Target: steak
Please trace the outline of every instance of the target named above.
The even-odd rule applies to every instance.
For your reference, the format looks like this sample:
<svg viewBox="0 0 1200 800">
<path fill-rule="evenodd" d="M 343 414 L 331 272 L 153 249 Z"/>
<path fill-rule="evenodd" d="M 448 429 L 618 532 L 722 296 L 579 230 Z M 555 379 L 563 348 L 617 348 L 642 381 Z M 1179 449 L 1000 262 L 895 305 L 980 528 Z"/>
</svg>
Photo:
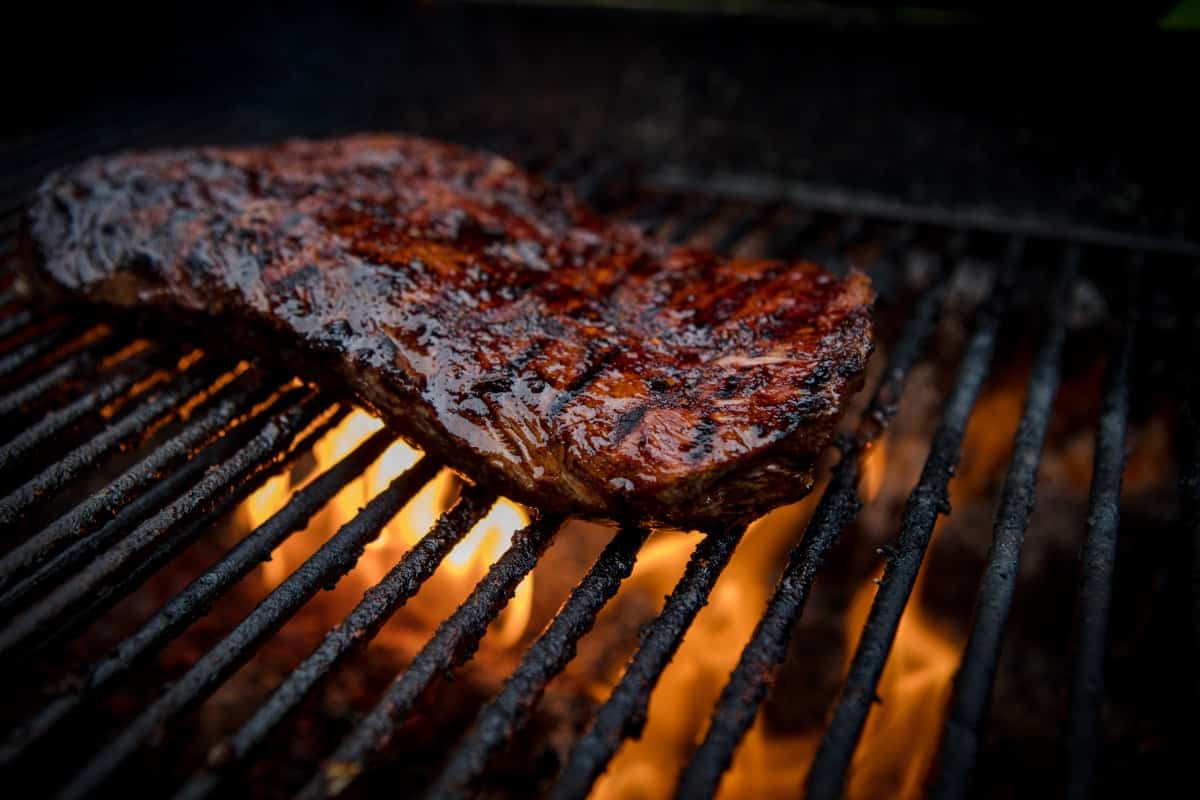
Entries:
<svg viewBox="0 0 1200 800">
<path fill-rule="evenodd" d="M 29 214 L 26 242 L 37 284 L 58 294 L 147 312 L 170 327 L 200 321 L 210 350 L 281 358 L 303 378 L 344 389 L 431 456 L 515 499 L 548 511 L 712 529 L 800 498 L 812 489 L 814 462 L 829 440 L 850 395 L 858 389 L 872 345 L 870 281 L 858 272 L 840 280 L 812 263 L 740 259 L 660 243 L 631 226 L 603 220 L 563 189 L 543 182 L 503 158 L 410 136 L 365 135 L 324 141 L 292 141 L 275 146 L 134 153 L 93 159 L 49 176 L 37 192 Z"/>
</svg>

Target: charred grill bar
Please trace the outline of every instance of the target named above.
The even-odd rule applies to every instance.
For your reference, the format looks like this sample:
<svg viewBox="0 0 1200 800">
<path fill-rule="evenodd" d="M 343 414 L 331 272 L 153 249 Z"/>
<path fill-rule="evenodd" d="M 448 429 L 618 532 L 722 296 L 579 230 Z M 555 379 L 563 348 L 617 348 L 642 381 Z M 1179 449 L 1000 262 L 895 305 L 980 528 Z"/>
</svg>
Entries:
<svg viewBox="0 0 1200 800">
<path fill-rule="evenodd" d="M 624 525 L 567 600 L 541 637 L 530 647 L 521 663 L 509 678 L 500 694 L 478 714 L 471 733 L 455 749 L 437 784 L 430 792 L 433 797 L 467 796 L 472 784 L 485 771 L 489 760 L 499 749 L 526 721 L 532 708 L 540 698 L 548 682 L 565 667 L 574 654 L 577 641 L 590 630 L 599 612 L 615 594 L 621 583 L 632 571 L 638 552 L 648 533 L 643 526 Z"/>
<path fill-rule="evenodd" d="M 4 669 L 18 675 L 23 664 L 93 623 L 262 482 L 305 453 L 346 412 L 334 400 L 256 367 L 240 368 L 211 356 L 180 366 L 181 351 L 155 344 L 111 361 L 135 336 L 115 328 L 72 350 L 67 344 L 95 326 L 60 318 L 44 329 L 13 292 L 0 319 L 0 420 L 10 435 L 0 450 L 0 474 L 8 480 L 0 507 L 11 545 L 0 559 L 0 652 Z M 818 214 L 831 217 L 833 258 L 867 236 L 872 222 L 884 226 L 882 258 L 900 259 L 921 232 L 944 242 L 940 267 L 888 351 L 888 366 L 813 515 L 713 711 L 704 739 L 682 772 L 679 797 L 712 796 L 771 687 L 774 673 L 822 565 L 861 506 L 858 488 L 864 458 L 894 416 L 908 377 L 936 326 L 958 263 L 982 239 L 996 239 L 994 226 L 889 215 L 876 208 L 807 207 L 771 196 L 730 216 L 731 194 L 682 192 L 656 181 L 631 214 L 679 241 L 719 224 L 718 247 L 727 251 L 758 231 L 775 245 L 812 247 Z M 993 300 L 979 311 L 924 472 L 911 495 L 895 548 L 882 551 L 888 565 L 847 680 L 807 783 L 811 797 L 838 796 L 934 525 L 943 512 L 965 430 L 1001 335 L 1004 307 L 1014 281 L 1031 277 L 1022 230 L 1002 231 L 1006 255 L 993 277 Z M 993 552 L 979 590 L 977 619 L 957 680 L 937 773 L 943 796 L 961 796 L 969 784 L 1014 587 L 1013 580 L 1059 376 L 1072 288 L 1092 252 L 1120 247 L 1138 252 L 1143 240 L 1092 242 L 1048 239 L 1064 252 L 996 520 Z M 405 472 L 279 585 L 225 637 L 83 765 L 72 765 L 64 796 L 85 796 L 103 789 L 156 734 L 212 694 L 319 590 L 345 574 L 392 516 L 434 476 L 439 466 L 424 459 Z M 315 479 L 87 671 L 82 684 L 52 699 L 0 742 L 0 772 L 11 777 L 132 671 L 164 648 L 373 462 L 393 440 L 380 431 Z M 408 601 L 497 498 L 468 485 L 456 502 L 245 722 L 216 746 L 179 790 L 180 798 L 211 797 L 227 778 L 246 773 L 269 737 L 281 733 L 306 697 Z M 443 674 L 471 658 L 484 634 L 554 537 L 562 520 L 544 516 L 528 526 L 300 792 L 305 798 L 338 795 L 379 762 L 398 727 Z M 573 658 L 577 644 L 632 570 L 648 532 L 630 525 L 620 529 L 463 738 L 450 748 L 431 797 L 470 796 L 498 754 L 522 728 L 551 680 Z M 1097 438 L 1070 725 L 1072 790 L 1084 797 L 1095 769 L 1100 692 L 1133 352 L 1132 317 L 1111 366 Z M 584 797 L 625 740 L 641 734 L 653 689 L 740 543 L 744 527 L 705 535 L 623 673 L 560 769 L 552 796 Z M 179 428 L 108 483 L 35 532 L 21 529 L 59 493 L 72 489 L 105 454 L 139 444 L 143 430 L 172 422 Z M 580 154 L 559 160 L 557 171 L 593 195 L 632 167 Z M 67 135 L 49 142 L 8 188 L 16 187 L 87 143 Z M 1181 473 L 1185 514 L 1197 508 L 1194 462 Z M 51 463 L 18 478 L 18 468 L 46 446 L 56 449 Z M 785 205 L 804 215 L 789 227 L 775 223 Z M 115 410 L 95 432 L 84 424 L 110 405 Z M 122 144 L 128 131 L 114 130 L 110 141 Z"/>
<path fill-rule="evenodd" d="M 967 424 L 988 371 L 997 341 L 1004 305 L 1024 248 L 1024 240 L 1015 238 L 1009 245 L 1004 272 L 993 277 L 992 295 L 987 306 L 982 309 L 962 360 L 955 386 L 947 401 L 940 426 L 935 433 L 919 482 L 909 497 L 895 549 L 885 554 L 886 567 L 838 703 L 806 783 L 808 796 L 819 798 L 841 796 L 846 771 L 868 714 L 877 697 L 876 689 L 938 517 L 949 512 L 949 483 L 957 467 Z"/>
<path fill-rule="evenodd" d="M 858 492 L 863 457 L 870 451 L 897 412 L 906 379 L 920 357 L 923 345 L 935 326 L 946 294 L 946 282 L 938 277 L 924 296 L 898 339 L 892 358 L 852 441 L 843 448 L 842 457 L 801 542 L 794 549 L 766 609 L 718 701 L 704 739 L 683 773 L 679 793 L 712 794 L 732 759 L 736 747 L 751 726 L 768 691 L 774 668 L 784 660 L 792 627 L 801 614 L 821 565 L 846 526 L 861 508 Z M 961 240 L 952 250 L 958 252 L 962 246 Z"/>
<path fill-rule="evenodd" d="M 236 768 L 298 707 L 300 703 L 354 648 L 363 646 L 379 629 L 432 574 L 440 562 L 462 538 L 485 514 L 496 498 L 487 491 L 472 487 L 465 490 L 453 509 L 444 514 L 434 527 L 376 586 L 369 590 L 356 608 L 286 680 L 245 725 L 213 750 L 208 769 L 193 777 L 179 795 L 189 798 L 207 797 L 219 786 L 220 780 Z"/>
<path fill-rule="evenodd" d="M 641 644 L 606 703 L 599 709 L 590 727 L 574 746 L 550 795 L 554 798 L 583 797 L 608 764 L 624 740 L 641 734 L 652 689 L 680 645 L 687 630 L 703 606 L 741 539 L 744 526 L 723 532 L 707 535 L 695 548 L 684 573 L 667 599 L 662 612 L 647 629 Z"/>
<path fill-rule="evenodd" d="M 1104 689 L 1104 661 L 1111 606 L 1120 511 L 1120 495 L 1124 465 L 1130 401 L 1129 379 L 1140 309 L 1137 273 L 1132 281 L 1127 318 L 1110 370 L 1096 436 L 1096 455 L 1088 507 L 1087 536 L 1081 556 L 1082 570 L 1079 598 L 1076 651 L 1068 731 L 1068 797 L 1085 798 L 1092 794 L 1099 753 L 1102 705 Z"/>
<path fill-rule="evenodd" d="M 1048 313 L 1049 323 L 1030 376 L 1023 412 L 1015 440 L 1015 446 L 995 520 L 994 535 L 976 603 L 975 620 L 955 685 L 944 736 L 942 768 L 935 794 L 962 797 L 968 788 L 970 770 L 976 759 L 980 732 L 990 698 L 1000 647 L 1015 591 L 1022 543 L 1034 505 L 1034 492 L 1041 455 L 1047 433 L 1051 408 L 1059 382 L 1060 364 L 1065 341 L 1079 253 L 1078 248 L 1071 248 L 1061 269 Z"/>
<path fill-rule="evenodd" d="M 533 568 L 558 529 L 562 519 L 546 516 L 515 534 L 511 546 L 496 562 L 467 599 L 438 629 L 434 636 L 415 658 L 409 668 L 396 678 L 380 701 L 341 744 L 322 768 L 300 793 L 300 797 L 320 797 L 337 794 L 349 787 L 391 741 L 398 725 L 412 710 L 416 702 L 441 674 L 453 669 L 473 655 L 488 626 L 503 609 L 521 581 Z"/>
</svg>

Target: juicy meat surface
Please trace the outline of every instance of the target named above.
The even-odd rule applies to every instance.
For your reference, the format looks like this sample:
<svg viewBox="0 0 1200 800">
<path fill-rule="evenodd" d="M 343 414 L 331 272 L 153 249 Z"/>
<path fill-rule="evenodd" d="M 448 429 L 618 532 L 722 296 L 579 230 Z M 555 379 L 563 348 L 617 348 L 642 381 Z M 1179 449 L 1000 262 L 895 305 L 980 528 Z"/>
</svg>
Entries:
<svg viewBox="0 0 1200 800">
<path fill-rule="evenodd" d="M 264 356 L 280 355 L 303 377 L 344 388 L 432 456 L 513 498 L 544 510 L 710 528 L 798 499 L 811 490 L 813 465 L 861 378 L 872 344 L 870 281 L 856 272 L 842 281 L 811 263 L 729 258 L 654 241 L 630 226 L 604 221 L 562 189 L 542 182 L 502 158 L 414 137 L 379 135 L 251 148 L 135 153 L 94 159 L 47 177 L 34 199 L 27 225 L 39 284 L 108 305 L 151 309 L 161 320 L 205 321 L 211 349 L 250 347 Z"/>
</svg>

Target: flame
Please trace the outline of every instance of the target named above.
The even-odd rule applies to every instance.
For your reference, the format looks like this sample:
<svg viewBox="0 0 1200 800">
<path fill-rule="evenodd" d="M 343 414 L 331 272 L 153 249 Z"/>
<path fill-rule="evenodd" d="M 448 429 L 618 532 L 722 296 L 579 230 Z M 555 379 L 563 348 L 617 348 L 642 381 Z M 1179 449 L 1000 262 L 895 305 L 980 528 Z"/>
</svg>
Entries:
<svg viewBox="0 0 1200 800">
<path fill-rule="evenodd" d="M 704 734 L 712 708 L 760 617 L 788 551 L 802 533 L 821 489 L 804 501 L 775 511 L 752 524 L 652 694 L 642 737 L 625 743 L 593 790 L 594 798 L 664 798 L 672 795 L 680 771 Z M 847 798 L 917 797 L 934 758 L 952 678 L 961 652 L 961 636 L 931 616 L 921 602 L 922 574 L 901 623 L 877 691 L 884 701 L 871 710 L 848 777 Z M 438 570 L 392 622 L 429 632 L 447 617 L 511 543 L 512 535 L 530 519 L 523 508 L 502 498 L 447 556 Z M 760 714 L 739 748 L 717 792 L 721 798 L 794 796 L 802 786 L 824 729 L 780 734 Z M 366 549 L 357 568 L 319 602 L 336 610 L 335 622 L 416 543 L 454 502 L 460 482 L 453 473 L 443 470 L 406 505 Z M 398 442 L 358 479 L 341 491 L 305 530 L 282 544 L 261 572 L 265 588 L 275 586 L 421 454 Z M 953 504 L 985 494 L 1007 458 L 1023 395 L 1002 389 L 983 396 L 966 434 L 962 467 L 951 485 Z M 312 459 L 271 480 L 242 506 L 247 525 L 259 525 L 297 491 L 381 427 L 379 421 L 356 411 L 315 446 Z M 904 497 L 914 478 L 928 446 L 925 437 L 900 437 L 892 431 L 865 455 L 860 492 L 867 503 L 892 509 Z M 699 539 L 695 533 L 659 531 L 646 544 L 624 589 L 662 599 L 678 580 Z M 484 646 L 508 649 L 520 644 L 531 625 L 533 575 L 528 576 L 490 630 Z M 877 587 L 868 579 L 855 592 L 843 619 L 848 667 Z M 623 672 L 620 667 L 592 682 L 597 699 L 604 700 Z M 889 509 L 882 519 L 894 535 L 895 515 Z"/>
<path fill-rule="evenodd" d="M 937 624 L 920 603 L 920 590 L 923 580 L 919 578 L 911 600 L 901 619 L 895 641 L 876 690 L 881 702 L 874 705 L 866 721 L 860 742 L 849 768 L 847 798 L 913 798 L 922 796 L 925 779 L 936 755 L 953 675 L 957 667 L 961 650 L 961 637 Z M 860 587 L 846 616 L 848 651 L 847 670 L 877 590 L 873 580 Z"/>
<path fill-rule="evenodd" d="M 448 616 L 510 544 L 514 533 L 528 523 L 530 517 L 523 507 L 502 497 L 456 546 L 396 619 L 429 631 Z M 454 504 L 460 483 L 455 473 L 443 469 L 396 514 L 376 539 L 367 545 L 355 569 L 338 584 L 338 590 L 315 599 L 328 625 L 335 622 L 348 611 L 366 589 L 378 582 L 410 548 L 432 529 L 439 516 Z M 420 452 L 398 439 L 363 474 L 338 492 L 304 529 L 283 542 L 261 568 L 260 576 L 264 589 L 276 587 L 357 512 L 421 457 Z M 244 533 L 262 524 L 299 491 L 383 427 L 381 421 L 357 409 L 315 444 L 310 456 L 299 460 L 292 469 L 270 479 L 241 505 L 237 527 Z M 532 608 L 533 574 L 522 582 L 485 641 L 490 646 L 505 648 L 515 645 L 528 629 Z"/>
<path fill-rule="evenodd" d="M 704 735 L 711 709 L 763 611 L 786 552 L 803 529 L 820 489 L 806 501 L 773 512 L 752 525 L 714 589 L 709 605 L 701 611 L 652 694 L 645 731 L 639 739 L 626 742 L 594 789 L 593 798 L 664 798 L 672 796 L 680 770 Z M 851 767 L 847 788 L 847 798 L 918 798 L 936 753 L 952 680 L 962 650 L 962 635 L 934 619 L 921 602 L 922 572 L 901 623 L 877 691 L 884 701 L 872 709 Z M 794 797 L 802 787 L 824 729 L 787 733 L 773 732 L 760 714 L 740 745 L 717 793 L 720 798 Z M 1002 471 L 1019 415 L 1022 393 L 1005 387 L 983 399 L 965 437 L 963 468 L 951 486 L 954 503 L 980 496 Z M 899 477 L 893 460 L 927 452 L 927 439 L 915 439 L 922 447 L 912 447 L 888 433 L 865 454 L 860 493 L 866 503 L 876 501 L 888 511 L 882 519 L 894 534 L 896 500 L 903 498 L 919 471 L 919 462 L 901 465 Z M 693 535 L 666 532 L 651 539 L 638 561 L 629 583 L 661 596 L 676 583 L 697 540 Z M 876 591 L 877 571 L 857 589 L 844 617 L 847 670 Z M 619 678 L 618 671 L 597 693 L 602 701 Z"/>
<path fill-rule="evenodd" d="M 888 455 L 888 441 L 886 435 L 884 437 L 873 443 L 863 459 L 860 492 L 864 504 L 868 504 L 876 499 L 884 485 Z"/>
<path fill-rule="evenodd" d="M 803 528 L 815 502 L 811 499 L 778 509 L 751 525 L 713 591 L 708 604 L 698 615 L 651 696 L 646 727 L 640 739 L 628 741 L 595 786 L 592 798 L 661 798 L 671 796 L 680 770 L 704 732 L 712 707 L 761 615 L 786 551 Z M 808 743 L 766 736 L 761 724 L 753 726 L 720 788 L 722 797 L 793 796 L 803 773 L 795 768 Z M 640 555 L 629 583 L 642 590 L 661 596 L 677 581 L 699 539 L 693 534 L 662 532 L 655 535 Z M 618 671 L 602 689 L 601 700 L 621 676 Z"/>
</svg>

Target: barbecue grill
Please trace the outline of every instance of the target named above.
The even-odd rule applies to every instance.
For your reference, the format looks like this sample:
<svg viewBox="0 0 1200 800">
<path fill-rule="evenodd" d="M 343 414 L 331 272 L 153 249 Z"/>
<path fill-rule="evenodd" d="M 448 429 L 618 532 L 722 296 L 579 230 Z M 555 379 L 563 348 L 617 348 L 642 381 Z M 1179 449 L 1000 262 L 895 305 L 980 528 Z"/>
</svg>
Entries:
<svg viewBox="0 0 1200 800">
<path fill-rule="evenodd" d="M 355 659 L 499 501 L 486 489 L 462 482 L 446 510 L 333 627 L 247 709 L 214 732 L 195 722 L 197 710 L 363 557 L 391 520 L 439 476 L 440 465 L 418 456 L 262 597 L 249 601 L 236 588 L 394 445 L 386 429 L 367 434 L 334 463 L 312 468 L 314 447 L 356 413 L 346 399 L 282 373 L 266 358 L 248 361 L 211 340 L 185 343 L 129 320 L 87 309 L 35 304 L 15 274 L 6 271 L 0 315 L 1 519 L 8 533 L 0 561 L 0 668 L 11 707 L 0 747 L 0 772 L 76 799 L 132 785 L 147 768 L 157 791 L 197 799 L 227 791 L 317 798 L 387 786 L 378 776 L 420 776 L 391 790 L 440 797 L 531 792 L 494 781 L 542 701 L 653 542 L 653 533 L 633 523 L 618 526 L 543 630 L 528 637 L 489 695 L 470 706 L 468 721 L 417 755 L 395 743 L 436 710 L 489 631 L 567 522 L 535 511 L 469 592 L 323 752 L 266 787 L 256 772 L 296 730 L 312 697 L 361 662 Z M 1104 378 L 1074 403 L 1097 410 L 1086 513 L 1072 522 L 1083 534 L 1072 638 L 1059 655 L 1069 666 L 1068 709 L 1056 773 L 1030 779 L 1078 798 L 1094 795 L 1106 773 L 1104 706 L 1114 604 L 1127 439 L 1151 366 L 1177 353 L 1179 369 L 1145 394 L 1170 398 L 1178 436 L 1178 538 L 1164 553 L 1195 553 L 1200 529 L 1200 412 L 1189 354 L 1200 352 L 1200 324 L 1188 296 L 1200 244 L 1184 236 L 984 206 L 924 203 L 711 162 L 654 161 L 591 137 L 529 132 L 500 119 L 486 128 L 452 114 L 428 120 L 398 102 L 396 123 L 487 146 L 573 186 L 600 207 L 680 242 L 705 242 L 727 254 L 750 243 L 775 256 L 808 255 L 841 270 L 851 265 L 870 271 L 881 294 L 881 341 L 874 376 L 835 449 L 837 454 L 746 641 L 713 706 L 703 709 L 703 734 L 670 775 L 677 797 L 714 797 L 793 651 L 788 643 L 838 548 L 863 544 L 847 534 L 867 505 L 864 474 L 923 364 L 940 368 L 945 389 L 919 474 L 875 559 L 883 571 L 801 788 L 813 799 L 844 796 L 868 719 L 881 702 L 880 683 L 940 519 L 951 512 L 950 492 L 984 384 L 1028 341 L 1034 342 L 982 573 L 972 577 L 974 612 L 955 672 L 926 785 L 935 798 L 969 797 L 979 787 L 991 702 L 1012 612 L 1044 447 L 1062 407 L 1055 404 L 1074 339 L 1106 352 Z M 640 635 L 619 676 L 588 712 L 558 763 L 530 768 L 539 791 L 561 799 L 587 796 L 626 742 L 643 735 L 655 687 L 746 536 L 745 525 L 698 535 L 686 566 Z M 94 152 L 149 144 L 266 139 L 294 130 L 295 118 L 254 107 L 208 119 L 187 104 L 114 125 L 75 121 L 6 146 L 4 249 L 17 252 L 22 193 L 48 169 Z M 310 472 L 269 516 L 228 543 L 230 515 L 277 475 Z M 216 607 L 236 622 L 165 667 L 155 661 Z M 154 584 L 173 592 L 124 629 L 114 622 Z M 1190 598 L 1145 612 L 1171 627 L 1196 607 L 1195 572 Z M 949 314 L 967 326 L 950 358 L 935 354 Z M 179 561 L 207 538 L 228 544 L 203 564 L 180 570 Z M 69 664 L 72 642 L 89 639 L 105 643 L 87 663 Z M 1087 323 L 1076 322 L 1086 286 L 1105 297 Z M 106 702 L 131 680 L 152 684 L 116 709 Z M 174 748 L 169 771 L 146 767 L 156 754 Z"/>
</svg>

